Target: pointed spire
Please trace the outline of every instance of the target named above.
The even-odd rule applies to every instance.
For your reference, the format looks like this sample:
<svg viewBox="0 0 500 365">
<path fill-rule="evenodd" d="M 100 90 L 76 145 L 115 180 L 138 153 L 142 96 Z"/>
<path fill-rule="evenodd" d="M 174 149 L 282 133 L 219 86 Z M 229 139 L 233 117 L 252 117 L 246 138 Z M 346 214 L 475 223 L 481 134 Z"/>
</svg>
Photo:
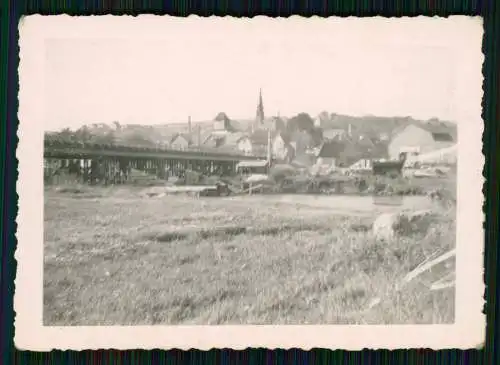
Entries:
<svg viewBox="0 0 500 365">
<path fill-rule="evenodd" d="M 264 111 L 262 95 L 262 89 L 259 89 L 259 102 L 257 108 L 256 117 L 256 121 L 258 125 L 259 125 L 263 124 L 264 120 Z"/>
</svg>

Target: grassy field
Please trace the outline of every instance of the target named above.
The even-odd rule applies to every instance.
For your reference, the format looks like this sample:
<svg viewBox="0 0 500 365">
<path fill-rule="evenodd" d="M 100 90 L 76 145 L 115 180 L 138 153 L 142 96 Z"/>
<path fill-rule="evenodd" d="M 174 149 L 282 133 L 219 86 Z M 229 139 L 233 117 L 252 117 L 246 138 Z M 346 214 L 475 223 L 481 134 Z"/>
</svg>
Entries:
<svg viewBox="0 0 500 365">
<path fill-rule="evenodd" d="M 455 226 L 454 211 L 445 212 L 427 234 L 403 238 L 391 244 L 375 241 L 370 231 L 363 229 L 378 213 L 369 202 L 332 201 L 330 207 L 327 198 L 268 196 L 197 199 L 186 197 L 143 198 L 138 189 L 124 188 L 89 188 L 84 191 L 45 189 L 44 325 L 122 325 L 187 324 L 377 324 L 452 323 L 454 319 L 454 289 L 431 292 L 422 282 L 415 281 L 400 289 L 400 279 L 437 250 L 447 250 L 455 246 Z"/>
</svg>

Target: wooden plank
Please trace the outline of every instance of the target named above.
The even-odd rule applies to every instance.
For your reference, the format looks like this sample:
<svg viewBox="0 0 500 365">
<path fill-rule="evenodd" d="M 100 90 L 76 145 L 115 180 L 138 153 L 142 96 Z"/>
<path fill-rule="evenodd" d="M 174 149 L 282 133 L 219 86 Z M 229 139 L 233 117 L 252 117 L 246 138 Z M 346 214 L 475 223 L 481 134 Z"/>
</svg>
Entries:
<svg viewBox="0 0 500 365">
<path fill-rule="evenodd" d="M 408 274 L 407 275 L 404 280 L 404 282 L 408 282 L 412 280 L 421 274 L 430 269 L 436 265 L 455 256 L 456 251 L 454 249 L 442 255 L 433 260 L 430 261 L 424 264 L 419 266 Z"/>
</svg>

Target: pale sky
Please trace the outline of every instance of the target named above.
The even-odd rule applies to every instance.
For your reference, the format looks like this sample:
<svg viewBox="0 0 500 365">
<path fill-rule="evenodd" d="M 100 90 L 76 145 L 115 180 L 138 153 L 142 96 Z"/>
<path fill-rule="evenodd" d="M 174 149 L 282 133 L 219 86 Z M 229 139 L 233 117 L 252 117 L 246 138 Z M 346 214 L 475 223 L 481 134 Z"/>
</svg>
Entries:
<svg viewBox="0 0 500 365">
<path fill-rule="evenodd" d="M 255 117 L 259 88 L 262 88 L 266 116 L 277 115 L 292 116 L 300 112 L 306 112 L 314 116 L 323 111 L 354 115 L 409 116 L 419 119 L 439 118 L 454 121 L 460 120 L 457 95 L 464 95 L 466 84 L 458 78 L 465 72 L 477 72 L 477 59 L 468 60 L 467 54 L 479 46 L 477 34 L 457 31 L 460 27 L 443 19 L 423 25 L 418 23 L 357 20 L 322 19 L 286 21 L 261 18 L 253 21 L 224 18 L 151 19 L 129 18 L 107 32 L 101 32 L 89 21 L 78 21 L 55 38 L 45 40 L 45 113 L 46 129 L 73 128 L 88 123 L 118 121 L 122 123 L 155 124 L 186 121 L 190 114 L 193 121 L 213 119 L 218 112 L 224 111 L 232 119 Z M 94 19 L 104 28 L 107 19 Z"/>
</svg>

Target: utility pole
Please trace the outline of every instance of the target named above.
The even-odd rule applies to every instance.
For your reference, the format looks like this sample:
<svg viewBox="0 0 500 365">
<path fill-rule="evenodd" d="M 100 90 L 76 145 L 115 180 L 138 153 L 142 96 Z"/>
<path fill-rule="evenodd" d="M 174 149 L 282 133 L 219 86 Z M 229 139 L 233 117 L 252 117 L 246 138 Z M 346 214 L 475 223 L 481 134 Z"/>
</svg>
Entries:
<svg viewBox="0 0 500 365">
<path fill-rule="evenodd" d="M 269 166 L 271 165 L 272 155 L 272 149 L 271 134 L 271 130 L 269 127 L 267 131 L 268 132 L 267 139 L 268 140 L 267 147 L 267 159 Z"/>
<path fill-rule="evenodd" d="M 198 148 L 202 147 L 201 146 L 201 127 L 198 123 L 197 128 L 197 140 Z"/>
</svg>

